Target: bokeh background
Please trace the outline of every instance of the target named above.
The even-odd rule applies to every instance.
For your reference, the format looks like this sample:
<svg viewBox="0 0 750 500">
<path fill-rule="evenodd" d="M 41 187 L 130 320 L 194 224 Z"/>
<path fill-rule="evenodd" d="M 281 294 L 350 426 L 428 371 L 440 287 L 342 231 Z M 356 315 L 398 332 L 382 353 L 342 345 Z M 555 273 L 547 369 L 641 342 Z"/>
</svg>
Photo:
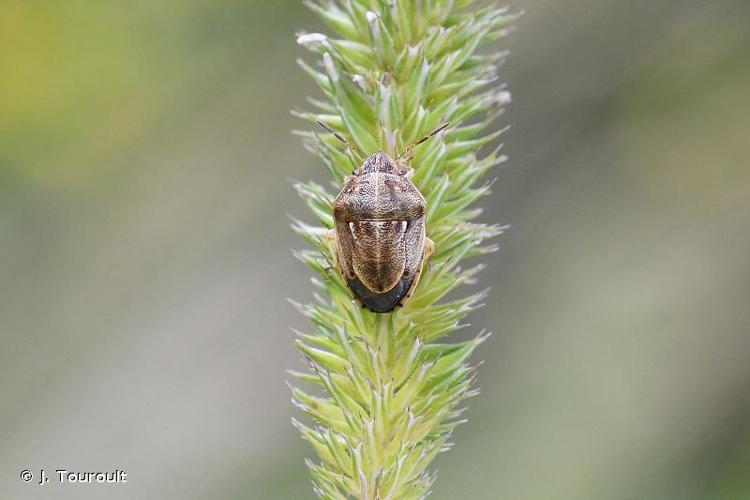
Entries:
<svg viewBox="0 0 750 500">
<path fill-rule="evenodd" d="M 45 1 L 3 0 L 0 4 L 0 499 L 312 499 L 304 458 L 313 454 L 293 429 L 285 369 L 300 366 L 289 328 L 305 324 L 285 299 L 310 297 L 309 273 L 290 253 L 304 244 L 290 231 L 288 215 L 305 216 L 289 179 L 327 178 L 289 130 L 302 125 L 288 113 L 316 90 L 294 63 L 304 52 L 294 44 L 294 31 L 323 29 L 298 0 L 85 0 Z M 582 500 L 741 500 L 750 498 L 750 9 L 747 0 L 526 0 L 516 33 L 503 44 L 514 52 L 503 72 L 514 98 L 502 121 L 513 124 L 504 141 L 511 161 L 500 167 L 494 195 L 482 201 L 487 219 L 512 224 L 481 280 L 495 290 L 471 323 L 496 333 L 479 351 L 481 396 L 471 401 L 470 422 L 457 432 L 455 450 L 438 458 L 434 499 Z M 127 486 L 33 486 L 19 480 L 20 469 L 128 470 Z"/>
</svg>

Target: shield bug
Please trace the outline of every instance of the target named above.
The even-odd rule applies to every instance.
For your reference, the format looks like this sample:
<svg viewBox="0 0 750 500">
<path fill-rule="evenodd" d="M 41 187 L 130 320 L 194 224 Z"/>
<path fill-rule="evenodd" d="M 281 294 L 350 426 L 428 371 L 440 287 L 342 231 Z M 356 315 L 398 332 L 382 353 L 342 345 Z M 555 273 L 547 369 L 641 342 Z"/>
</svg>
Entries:
<svg viewBox="0 0 750 500">
<path fill-rule="evenodd" d="M 411 149 L 448 127 L 446 122 L 399 155 L 395 161 L 388 153 L 378 152 L 371 155 L 345 179 L 343 188 L 334 200 L 333 207 L 334 228 L 329 233 L 329 238 L 335 245 L 335 262 L 354 298 L 372 312 L 385 313 L 405 304 L 417 286 L 424 262 L 430 258 L 434 248 L 433 241 L 426 237 L 426 200 L 411 180 L 413 169 L 401 160 Z M 341 135 L 319 122 L 321 126 L 351 147 Z"/>
</svg>

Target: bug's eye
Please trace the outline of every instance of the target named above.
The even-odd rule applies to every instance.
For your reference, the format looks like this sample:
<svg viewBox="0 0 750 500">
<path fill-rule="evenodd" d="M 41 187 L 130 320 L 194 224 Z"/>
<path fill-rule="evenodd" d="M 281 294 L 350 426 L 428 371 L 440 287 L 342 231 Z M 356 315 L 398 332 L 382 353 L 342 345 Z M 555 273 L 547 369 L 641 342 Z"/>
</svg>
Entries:
<svg viewBox="0 0 750 500">
<path fill-rule="evenodd" d="M 405 169 L 400 169 L 398 172 L 399 175 L 405 175 L 407 172 L 407 170 Z"/>
<path fill-rule="evenodd" d="M 351 175 L 357 175 L 357 171 L 355 168 L 353 171 L 352 169 Z"/>
</svg>

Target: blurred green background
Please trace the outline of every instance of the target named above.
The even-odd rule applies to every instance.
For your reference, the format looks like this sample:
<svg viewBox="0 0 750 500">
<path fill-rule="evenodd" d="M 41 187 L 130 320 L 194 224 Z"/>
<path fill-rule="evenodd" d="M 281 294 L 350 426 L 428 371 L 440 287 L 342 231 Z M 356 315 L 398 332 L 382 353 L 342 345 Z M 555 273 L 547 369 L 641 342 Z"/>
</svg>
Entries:
<svg viewBox="0 0 750 500">
<path fill-rule="evenodd" d="M 309 273 L 290 253 L 304 244 L 288 229 L 288 214 L 306 214 L 288 180 L 327 177 L 289 131 L 302 125 L 287 112 L 316 90 L 294 63 L 304 52 L 293 43 L 295 31 L 323 29 L 298 0 L 1 1 L 0 15 L 0 499 L 301 499 L 313 497 L 303 460 L 313 454 L 293 429 L 285 369 L 301 365 L 290 340 L 290 327 L 305 324 L 284 299 L 310 297 Z M 502 119 L 513 127 L 504 137 L 511 161 L 501 167 L 493 196 L 482 201 L 487 220 L 513 224 L 481 280 L 495 290 L 471 323 L 496 332 L 479 353 L 481 396 L 470 402 L 469 422 L 456 435 L 457 448 L 438 459 L 434 499 L 583 500 L 741 500 L 750 498 L 750 29 L 748 1 L 528 0 L 516 33 L 505 43 L 514 53 L 503 72 L 515 99 Z M 17 478 L 21 469 L 128 470 L 128 485 L 28 485 Z"/>
</svg>

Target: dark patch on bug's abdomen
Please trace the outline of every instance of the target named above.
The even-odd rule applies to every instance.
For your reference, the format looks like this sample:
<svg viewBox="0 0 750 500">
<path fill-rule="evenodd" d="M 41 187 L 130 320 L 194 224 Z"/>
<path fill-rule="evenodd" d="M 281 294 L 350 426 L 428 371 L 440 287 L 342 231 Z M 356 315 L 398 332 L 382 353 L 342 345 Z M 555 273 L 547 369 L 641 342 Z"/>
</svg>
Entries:
<svg viewBox="0 0 750 500">
<path fill-rule="evenodd" d="M 351 279 L 347 280 L 348 285 L 357 299 L 361 301 L 364 306 L 372 312 L 383 313 L 393 311 L 401 300 L 406 296 L 410 289 L 414 279 L 414 275 L 404 275 L 392 289 L 382 293 L 374 292 L 366 287 L 356 276 Z"/>
</svg>

